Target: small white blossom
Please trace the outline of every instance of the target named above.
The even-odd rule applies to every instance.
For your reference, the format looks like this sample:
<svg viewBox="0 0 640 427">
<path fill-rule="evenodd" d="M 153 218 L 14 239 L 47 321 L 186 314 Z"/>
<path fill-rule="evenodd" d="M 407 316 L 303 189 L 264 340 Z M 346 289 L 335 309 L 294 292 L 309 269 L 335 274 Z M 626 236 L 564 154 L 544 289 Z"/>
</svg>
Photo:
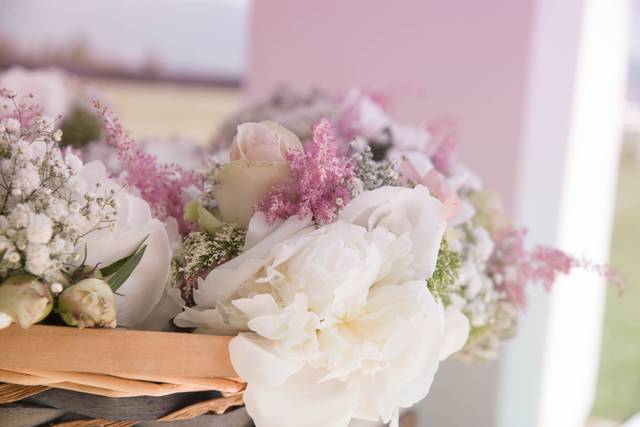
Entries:
<svg viewBox="0 0 640 427">
<path fill-rule="evenodd" d="M 57 282 L 53 283 L 52 283 L 50 287 L 52 293 L 57 294 L 61 293 L 62 292 L 64 288 L 62 284 L 63 283 Z"/>
<path fill-rule="evenodd" d="M 10 133 L 16 134 L 20 132 L 21 126 L 19 121 L 13 118 L 12 118 L 5 120 L 4 126 L 7 132 Z"/>
<path fill-rule="evenodd" d="M 29 219 L 31 211 L 28 205 L 22 204 L 17 204 L 9 215 L 9 220 L 12 227 L 19 228 L 26 228 L 29 223 Z"/>
<path fill-rule="evenodd" d="M 26 270 L 35 275 L 40 276 L 44 274 L 49 267 L 50 263 L 50 254 L 47 246 L 40 244 L 30 244 L 27 249 L 26 254 Z"/>
<path fill-rule="evenodd" d="M 41 244 L 48 243 L 51 239 L 53 233 L 52 224 L 51 220 L 47 216 L 43 214 L 34 214 L 30 219 L 29 224 L 27 228 L 27 237 L 30 243 Z"/>
<path fill-rule="evenodd" d="M 21 192 L 21 194 L 28 194 L 39 188 L 40 184 L 40 175 L 38 170 L 32 163 L 27 163 L 22 167 L 17 170 L 13 181 L 14 189 L 19 189 Z"/>
<path fill-rule="evenodd" d="M 7 254 L 6 257 L 9 262 L 14 264 L 19 262 L 21 258 L 19 253 L 15 252 L 11 252 Z"/>
</svg>

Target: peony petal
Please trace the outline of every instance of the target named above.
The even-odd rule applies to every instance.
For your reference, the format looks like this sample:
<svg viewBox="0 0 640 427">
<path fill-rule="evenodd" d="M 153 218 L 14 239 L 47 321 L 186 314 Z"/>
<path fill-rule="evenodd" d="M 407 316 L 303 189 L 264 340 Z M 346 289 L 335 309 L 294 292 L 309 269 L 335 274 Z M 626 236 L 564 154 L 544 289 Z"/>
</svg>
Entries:
<svg viewBox="0 0 640 427">
<path fill-rule="evenodd" d="M 258 294 L 250 298 L 245 298 L 233 300 L 232 304 L 242 311 L 249 318 L 268 315 L 273 315 L 279 312 L 279 308 L 272 295 L 266 294 Z"/>
<path fill-rule="evenodd" d="M 411 265 L 414 271 L 414 279 L 424 279 L 430 277 L 435 269 L 440 244 L 446 225 L 444 219 L 442 202 L 431 196 L 427 188 L 418 184 L 415 188 L 382 187 L 372 191 L 363 192 L 348 204 L 340 215 L 340 220 L 366 227 L 370 231 L 379 226 L 385 227 L 398 236 L 405 233 L 409 235 L 413 243 L 412 248 L 413 259 Z"/>
<path fill-rule="evenodd" d="M 212 270 L 194 293 L 195 302 L 200 306 L 211 308 L 219 301 L 228 301 L 237 289 L 268 262 L 267 256 L 277 244 L 294 235 L 307 233 L 313 230 L 310 226 L 312 222 L 309 217 L 302 219 L 295 217 L 291 217 L 259 243 L 237 257 Z"/>
<path fill-rule="evenodd" d="M 273 387 L 283 384 L 289 377 L 299 371 L 304 366 L 304 361 L 297 361 L 283 358 L 277 354 L 272 341 L 258 336 L 251 333 L 242 333 L 230 341 L 229 346 L 230 357 L 234 368 L 240 377 L 249 382 Z"/>
<path fill-rule="evenodd" d="M 460 350 L 466 342 L 469 336 L 470 326 L 468 318 L 457 308 L 451 305 L 444 310 L 445 321 L 444 326 L 443 340 L 440 352 L 440 361 L 444 360 L 454 353 Z"/>
<path fill-rule="evenodd" d="M 307 367 L 294 374 L 285 382 L 278 386 L 271 386 L 250 379 L 244 395 L 244 401 L 249 414 L 257 426 L 266 427 L 346 427 L 352 417 L 360 391 L 359 385 L 335 380 L 319 383 L 320 373 Z"/>
<path fill-rule="evenodd" d="M 360 194 L 349 203 L 340 213 L 339 220 L 349 223 L 367 227 L 368 223 L 368 219 L 372 211 L 382 204 L 389 201 L 398 191 L 398 187 L 385 186 L 371 191 L 366 191 Z"/>
<path fill-rule="evenodd" d="M 221 308 L 207 309 L 184 307 L 184 311 L 174 318 L 174 323 L 180 327 L 191 328 L 193 327 L 198 328 L 198 332 L 219 335 L 235 335 L 240 331 L 247 331 L 246 324 L 246 319 L 240 319 L 223 315 Z"/>
<path fill-rule="evenodd" d="M 252 217 L 248 226 L 243 249 L 245 251 L 251 248 L 261 241 L 265 239 L 268 235 L 281 226 L 284 221 L 280 219 L 272 224 L 270 224 L 266 216 L 263 212 L 255 212 Z"/>
</svg>

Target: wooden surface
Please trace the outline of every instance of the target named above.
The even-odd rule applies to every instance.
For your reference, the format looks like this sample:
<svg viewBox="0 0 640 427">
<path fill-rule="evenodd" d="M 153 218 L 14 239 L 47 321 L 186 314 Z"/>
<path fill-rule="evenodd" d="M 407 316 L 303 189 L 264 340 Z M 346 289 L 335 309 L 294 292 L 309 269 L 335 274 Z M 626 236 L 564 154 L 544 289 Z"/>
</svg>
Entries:
<svg viewBox="0 0 640 427">
<path fill-rule="evenodd" d="M 0 360 L 0 369 L 9 370 L 41 370 L 65 372 L 79 372 L 111 375 L 126 378 L 149 380 L 156 378 L 233 378 L 238 377 L 229 361 L 228 344 L 232 337 L 179 333 L 133 331 L 118 329 L 78 329 L 70 327 L 36 325 L 26 330 L 13 326 L 0 331 L 0 345 L 2 349 L 2 356 Z"/>
</svg>

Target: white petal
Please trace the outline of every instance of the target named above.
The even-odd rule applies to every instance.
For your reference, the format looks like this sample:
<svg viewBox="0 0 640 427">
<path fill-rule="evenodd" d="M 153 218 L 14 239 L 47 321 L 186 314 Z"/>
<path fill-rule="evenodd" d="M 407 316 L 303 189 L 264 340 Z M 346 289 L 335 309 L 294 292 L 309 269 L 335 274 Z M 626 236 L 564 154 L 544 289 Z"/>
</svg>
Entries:
<svg viewBox="0 0 640 427">
<path fill-rule="evenodd" d="M 117 292 L 123 296 L 116 296 L 118 315 L 118 324 L 124 326 L 132 326 L 142 321 L 147 317 L 162 298 L 169 274 L 171 254 L 168 239 L 163 224 L 157 220 L 153 220 L 141 229 L 141 233 L 121 234 L 118 239 L 127 240 L 131 243 L 139 243 L 146 234 L 150 235 L 145 242 L 147 246 L 143 257 L 123 286 Z"/>
<path fill-rule="evenodd" d="M 372 191 L 365 191 L 352 200 L 340 213 L 340 220 L 349 223 L 359 225 L 366 227 L 368 223 L 369 216 L 373 210 L 381 204 L 391 199 L 393 195 L 397 193 L 398 187 L 385 186 Z"/>
<path fill-rule="evenodd" d="M 228 301 L 234 292 L 255 273 L 267 263 L 269 253 L 275 245 L 295 234 L 302 231 L 311 224 L 311 218 L 300 219 L 295 216 L 289 218 L 279 227 L 259 243 L 237 257 L 212 270 L 194 293 L 194 299 L 199 306 L 212 308 L 217 301 Z M 313 230 L 310 227 L 307 231 Z"/>
<path fill-rule="evenodd" d="M 398 236 L 404 233 L 408 234 L 412 242 L 412 252 L 413 258 L 411 264 L 414 274 L 413 280 L 429 278 L 434 272 L 441 240 L 447 224 L 444 219 L 442 203 L 430 195 L 428 189 L 420 184 L 412 189 L 395 187 L 382 187 L 372 191 L 364 191 L 347 205 L 340 215 L 340 220 L 363 226 L 370 230 L 380 226 L 385 227 Z"/>
<path fill-rule="evenodd" d="M 467 340 L 470 332 L 470 326 L 468 318 L 457 308 L 451 305 L 445 309 L 444 337 L 440 354 L 440 360 L 444 360 L 454 353 L 458 351 L 463 347 Z"/>
<path fill-rule="evenodd" d="M 183 312 L 178 315 L 174 320 L 175 324 L 180 327 L 192 327 L 199 328 L 200 332 L 221 335 L 235 335 L 238 331 L 247 330 L 246 325 L 246 319 L 229 318 L 228 316 L 224 316 L 219 308 L 211 309 L 193 308 L 185 307 Z"/>
<path fill-rule="evenodd" d="M 91 188 L 98 182 L 102 185 L 102 191 L 115 190 L 120 204 L 117 214 L 117 226 L 116 230 L 104 229 L 92 232 L 86 236 L 87 258 L 87 265 L 108 265 L 131 254 L 148 235 L 145 242 L 147 246 L 143 258 L 125 283 L 117 292 L 124 296 L 116 296 L 118 325 L 131 327 L 143 321 L 151 312 L 161 299 L 169 276 L 171 253 L 168 236 L 163 223 L 152 218 L 149 206 L 144 200 L 121 191 L 121 187 L 108 177 L 104 166 L 99 160 L 85 164 L 80 174 Z"/>
<path fill-rule="evenodd" d="M 177 315 L 182 312 L 182 305 L 176 303 L 176 302 L 169 294 L 164 293 L 158 303 L 153 309 L 151 313 L 141 322 L 134 326 L 136 330 L 167 331 L 171 330 L 171 320 Z"/>
<path fill-rule="evenodd" d="M 239 376 L 250 383 L 262 384 L 266 386 L 277 386 L 282 384 L 292 375 L 299 371 L 304 366 L 304 361 L 296 361 L 283 358 L 277 354 L 272 341 L 260 337 L 254 334 L 247 333 L 243 333 L 232 339 L 229 345 L 229 351 L 232 364 Z"/>
<path fill-rule="evenodd" d="M 258 294 L 250 298 L 245 298 L 233 300 L 232 304 L 246 314 L 248 318 L 252 318 L 260 316 L 271 315 L 276 314 L 279 310 L 278 306 L 271 294 Z"/>
<path fill-rule="evenodd" d="M 262 212 L 257 212 L 253 214 L 248 227 L 243 250 L 244 249 L 245 251 L 256 245 L 256 244 L 265 239 L 268 235 L 281 226 L 284 221 L 283 220 L 279 220 L 272 224 L 269 224 L 265 214 Z"/>
<path fill-rule="evenodd" d="M 247 411 L 257 426 L 262 427 L 347 427 L 354 411 L 360 390 L 357 384 L 342 382 L 336 380 L 319 383 L 319 373 L 308 368 L 304 368 L 279 386 L 274 387 L 250 380 L 244 395 L 244 399 Z"/>
</svg>

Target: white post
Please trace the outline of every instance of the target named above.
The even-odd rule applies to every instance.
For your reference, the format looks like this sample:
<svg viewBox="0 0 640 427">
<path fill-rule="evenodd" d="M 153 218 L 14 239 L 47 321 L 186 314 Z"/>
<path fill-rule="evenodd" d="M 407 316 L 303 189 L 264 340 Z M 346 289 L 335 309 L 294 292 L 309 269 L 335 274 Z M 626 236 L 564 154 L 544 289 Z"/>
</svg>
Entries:
<svg viewBox="0 0 640 427">
<path fill-rule="evenodd" d="M 627 0 L 539 0 L 535 21 L 527 103 L 520 165 L 519 196 L 516 200 L 518 219 L 529 226 L 531 240 L 554 244 L 574 254 L 583 255 L 600 262 L 606 261 L 608 254 L 621 127 L 626 65 L 629 6 Z M 521 334 L 509 347 L 502 366 L 498 414 L 500 427 L 584 427 L 592 405 L 597 377 L 605 287 L 602 281 L 589 274 L 576 274 L 560 282 L 548 299 L 538 290 L 532 300 L 532 308 L 522 324 Z"/>
</svg>

